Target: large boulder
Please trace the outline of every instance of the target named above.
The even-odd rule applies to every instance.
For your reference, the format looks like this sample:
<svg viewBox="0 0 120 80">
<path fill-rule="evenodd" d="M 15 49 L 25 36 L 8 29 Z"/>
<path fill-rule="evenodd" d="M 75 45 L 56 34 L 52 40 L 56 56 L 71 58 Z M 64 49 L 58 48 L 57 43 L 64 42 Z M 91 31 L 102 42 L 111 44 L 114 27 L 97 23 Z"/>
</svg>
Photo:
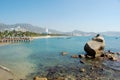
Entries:
<svg viewBox="0 0 120 80">
<path fill-rule="evenodd" d="M 105 42 L 104 37 L 103 37 L 98 34 L 98 35 L 93 38 L 91 38 L 93 39 L 89 41 L 85 44 L 84 49 L 87 53 L 86 56 L 87 57 L 93 58 L 101 56 L 103 53 L 105 45 Z"/>
</svg>

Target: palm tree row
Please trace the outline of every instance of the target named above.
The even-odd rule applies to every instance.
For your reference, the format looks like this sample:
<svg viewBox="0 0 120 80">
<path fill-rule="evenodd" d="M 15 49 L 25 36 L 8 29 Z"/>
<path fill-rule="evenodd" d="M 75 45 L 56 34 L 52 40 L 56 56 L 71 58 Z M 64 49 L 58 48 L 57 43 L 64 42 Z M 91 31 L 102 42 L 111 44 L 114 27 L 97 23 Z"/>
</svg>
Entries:
<svg viewBox="0 0 120 80">
<path fill-rule="evenodd" d="M 6 38 L 19 37 L 28 37 L 39 36 L 40 34 L 32 32 L 26 31 L 27 32 L 18 31 L 12 30 L 14 31 L 7 31 L 7 30 L 3 32 L 0 32 L 0 38 Z"/>
</svg>

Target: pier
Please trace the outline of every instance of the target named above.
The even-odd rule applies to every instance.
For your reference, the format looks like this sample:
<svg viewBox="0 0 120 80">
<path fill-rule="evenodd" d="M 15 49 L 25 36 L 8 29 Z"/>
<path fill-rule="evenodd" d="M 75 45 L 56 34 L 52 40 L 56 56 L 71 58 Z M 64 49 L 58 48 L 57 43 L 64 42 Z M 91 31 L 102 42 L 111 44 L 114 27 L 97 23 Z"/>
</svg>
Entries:
<svg viewBox="0 0 120 80">
<path fill-rule="evenodd" d="M 4 38 L 0 39 L 0 43 L 10 43 L 23 42 L 29 42 L 33 39 L 30 37 L 13 37 L 15 38 L 11 37 L 13 38 Z"/>
</svg>

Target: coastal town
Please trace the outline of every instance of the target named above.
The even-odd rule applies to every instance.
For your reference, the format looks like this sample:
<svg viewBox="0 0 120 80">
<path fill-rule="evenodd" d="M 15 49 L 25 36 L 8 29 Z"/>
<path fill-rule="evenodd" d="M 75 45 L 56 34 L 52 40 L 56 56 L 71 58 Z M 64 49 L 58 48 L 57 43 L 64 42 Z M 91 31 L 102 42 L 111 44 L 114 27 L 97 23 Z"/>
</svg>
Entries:
<svg viewBox="0 0 120 80">
<path fill-rule="evenodd" d="M 24 42 L 28 42 L 32 40 L 32 39 L 38 37 L 36 38 L 40 37 L 44 37 L 42 36 L 47 37 L 49 36 L 47 35 L 51 35 L 52 36 L 53 35 L 54 37 L 54 34 L 50 34 L 50 33 L 47 28 L 46 28 L 44 32 L 40 34 L 40 33 L 31 32 L 26 30 L 27 29 L 22 28 L 19 26 L 15 27 L 17 28 L 13 28 L 2 30 L 0 33 L 0 43 L 11 43 Z"/>
</svg>

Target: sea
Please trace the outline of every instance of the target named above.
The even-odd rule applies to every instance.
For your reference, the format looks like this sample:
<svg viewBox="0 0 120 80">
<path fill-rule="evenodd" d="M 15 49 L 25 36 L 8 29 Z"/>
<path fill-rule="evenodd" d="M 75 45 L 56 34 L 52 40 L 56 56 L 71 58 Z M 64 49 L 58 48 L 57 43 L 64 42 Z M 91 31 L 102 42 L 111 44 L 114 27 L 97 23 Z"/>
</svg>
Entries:
<svg viewBox="0 0 120 80">
<path fill-rule="evenodd" d="M 90 40 L 94 36 L 73 36 L 69 37 L 63 36 L 65 37 L 59 37 L 43 38 L 35 39 L 29 42 L 19 43 L 10 44 L 2 46 L 0 46 L 0 65 L 4 66 L 10 69 L 13 74 L 14 78 L 18 79 L 25 79 L 28 75 L 36 72 L 38 68 L 40 68 L 41 65 L 45 67 L 50 67 L 58 65 L 62 65 L 66 64 L 73 63 L 76 61 L 70 57 L 71 55 L 75 54 L 79 55 L 80 54 L 85 54 L 84 47 L 85 43 Z M 106 45 L 105 46 L 105 51 L 112 50 L 110 51 L 116 52 L 120 52 L 120 37 L 118 37 L 104 36 Z M 108 65 L 108 67 L 111 67 L 117 70 L 120 70 L 120 63 L 112 63 L 112 65 Z M 66 56 L 61 56 L 61 52 L 66 52 L 69 54 Z M 0 80 L 5 80 L 4 78 L 0 78 Z M 43 70 L 44 72 L 44 69 Z"/>
</svg>

